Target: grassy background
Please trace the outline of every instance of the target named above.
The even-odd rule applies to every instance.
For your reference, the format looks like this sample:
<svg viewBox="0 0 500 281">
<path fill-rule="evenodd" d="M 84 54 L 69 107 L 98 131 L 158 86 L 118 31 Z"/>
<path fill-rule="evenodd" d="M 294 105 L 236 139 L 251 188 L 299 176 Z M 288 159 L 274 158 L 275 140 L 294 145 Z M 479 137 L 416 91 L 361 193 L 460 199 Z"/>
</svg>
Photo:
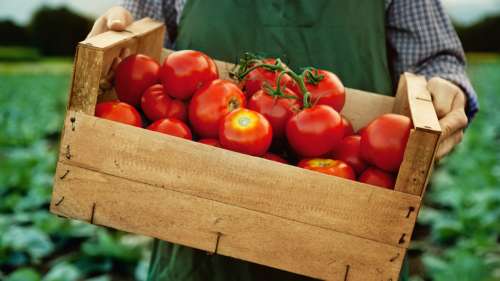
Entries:
<svg viewBox="0 0 500 281">
<path fill-rule="evenodd" d="M 71 61 L 63 59 L 40 59 L 34 62 L 0 63 L 0 280 L 14 281 L 131 280 L 144 280 L 147 270 L 150 239 L 114 231 L 75 221 L 60 219 L 48 213 L 48 209 L 60 130 L 66 102 L 71 72 Z M 462 281 L 485 281 L 500 280 L 500 247 L 498 243 L 500 228 L 500 118 L 497 113 L 500 103 L 500 55 L 470 54 L 470 75 L 479 94 L 482 107 L 481 111 L 469 128 L 462 144 L 435 172 L 425 205 L 420 215 L 416 241 L 412 244 L 412 280 Z M 32 56 L 31 51 L 23 50 L 25 56 Z M 13 51 L 4 49 L 0 53 Z"/>
</svg>

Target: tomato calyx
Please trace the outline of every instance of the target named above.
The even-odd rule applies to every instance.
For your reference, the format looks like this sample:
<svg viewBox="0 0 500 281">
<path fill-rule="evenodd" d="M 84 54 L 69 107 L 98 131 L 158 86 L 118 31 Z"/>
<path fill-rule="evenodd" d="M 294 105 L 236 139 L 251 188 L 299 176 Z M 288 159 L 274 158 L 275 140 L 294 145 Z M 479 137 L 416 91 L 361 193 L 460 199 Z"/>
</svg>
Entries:
<svg viewBox="0 0 500 281">
<path fill-rule="evenodd" d="M 251 72 L 256 69 L 261 68 L 271 71 L 279 71 L 277 89 L 279 92 L 280 86 L 279 82 L 282 76 L 287 74 L 296 82 L 303 96 L 303 108 L 306 109 L 312 107 L 311 100 L 311 93 L 307 89 L 305 83 L 306 80 L 314 80 L 316 84 L 323 79 L 323 75 L 319 74 L 316 69 L 316 75 L 311 68 L 306 68 L 299 74 L 287 68 L 279 58 L 276 58 L 274 64 L 266 63 L 262 58 L 250 53 L 245 53 L 243 57 L 230 75 L 231 77 L 241 81 Z"/>
<path fill-rule="evenodd" d="M 325 75 L 321 74 L 317 68 L 309 67 L 308 68 L 304 68 L 303 72 L 307 83 L 310 84 L 314 85 L 318 85 L 325 77 Z"/>
</svg>

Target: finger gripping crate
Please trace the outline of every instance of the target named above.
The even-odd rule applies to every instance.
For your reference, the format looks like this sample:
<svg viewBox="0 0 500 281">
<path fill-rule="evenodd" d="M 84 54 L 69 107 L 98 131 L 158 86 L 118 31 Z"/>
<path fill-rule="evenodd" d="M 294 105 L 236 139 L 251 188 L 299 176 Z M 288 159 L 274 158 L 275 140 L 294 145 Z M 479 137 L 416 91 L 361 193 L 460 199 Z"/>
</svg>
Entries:
<svg viewBox="0 0 500 281">
<path fill-rule="evenodd" d="M 113 61 L 127 48 L 133 53 L 142 53 L 159 60 L 169 52 L 162 48 L 165 26 L 150 19 L 134 22 L 125 32 L 108 32 L 81 42 L 77 48 L 71 92 L 62 136 L 50 211 L 58 215 L 125 231 L 149 236 L 218 254 L 229 256 L 324 280 L 397 280 L 411 237 L 440 136 L 440 128 L 424 78 L 406 73 L 401 78 L 396 97 L 383 96 L 347 88 L 346 104 L 342 113 L 359 129 L 381 114 L 392 112 L 412 117 L 413 126 L 394 190 L 388 190 L 221 149 L 131 126 L 94 117 L 95 103 L 112 95 L 109 82 Z M 222 77 L 227 78 L 231 64 L 216 62 Z"/>
</svg>

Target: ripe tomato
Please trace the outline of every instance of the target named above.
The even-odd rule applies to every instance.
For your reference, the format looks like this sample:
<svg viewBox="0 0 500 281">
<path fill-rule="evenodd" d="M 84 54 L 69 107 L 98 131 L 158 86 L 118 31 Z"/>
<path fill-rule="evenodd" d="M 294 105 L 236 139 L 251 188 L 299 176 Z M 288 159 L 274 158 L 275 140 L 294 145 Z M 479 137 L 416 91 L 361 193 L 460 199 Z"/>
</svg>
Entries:
<svg viewBox="0 0 500 281">
<path fill-rule="evenodd" d="M 245 105 L 245 97 L 242 91 L 232 82 L 224 80 L 214 80 L 198 90 L 192 98 L 189 104 L 188 109 L 189 120 L 195 132 L 204 138 L 217 138 L 219 131 L 219 125 L 225 116 L 232 111 Z"/>
<path fill-rule="evenodd" d="M 272 139 L 272 128 L 266 118 L 259 113 L 248 109 L 241 108 L 233 111 L 226 116 L 220 126 L 219 134 L 222 147 L 238 152 L 256 156 L 264 155 L 270 146 Z"/>
<path fill-rule="evenodd" d="M 259 90 L 249 99 L 247 107 L 262 114 L 271 124 L 273 131 L 273 137 L 277 139 L 283 138 L 285 134 L 285 129 L 286 123 L 300 108 L 298 95 L 289 89 L 285 89 L 283 92 L 285 96 L 295 97 L 295 99 L 291 98 L 284 98 L 274 97 L 267 93 L 266 90 Z"/>
<path fill-rule="evenodd" d="M 338 160 L 318 158 L 314 158 L 310 159 L 303 159 L 298 163 L 298 167 L 315 171 L 330 175 L 336 176 L 352 180 L 356 179 L 354 171 L 349 165 L 342 161 Z"/>
<path fill-rule="evenodd" d="M 261 157 L 272 161 L 273 161 L 285 164 L 289 164 L 288 163 L 286 160 L 279 156 L 275 154 L 269 152 L 265 154 Z"/>
<path fill-rule="evenodd" d="M 119 100 L 134 106 L 138 106 L 141 100 L 142 95 L 146 89 L 158 82 L 158 75 L 160 67 L 158 63 L 151 58 L 147 56 L 139 54 L 135 54 L 127 57 L 119 63 L 116 69 L 114 78 L 115 88 Z"/>
<path fill-rule="evenodd" d="M 320 76 L 324 77 L 321 80 L 317 81 L 313 79 L 305 79 L 306 83 L 306 88 L 311 94 L 311 100 L 312 104 L 322 105 L 321 104 L 330 106 L 334 109 L 339 112 L 341 111 L 345 103 L 345 89 L 342 83 L 338 77 L 334 73 L 324 70 L 313 71 L 313 76 Z"/>
<path fill-rule="evenodd" d="M 176 119 L 165 118 L 156 121 L 146 128 L 155 131 L 174 136 L 190 140 L 192 140 L 192 136 L 191 132 L 189 128 L 186 124 L 181 121 Z"/>
<path fill-rule="evenodd" d="M 375 167 L 369 167 L 363 172 L 359 178 L 359 181 L 365 183 L 389 189 L 394 189 L 395 182 L 395 178 L 392 174 L 379 169 Z"/>
<path fill-rule="evenodd" d="M 276 88 L 277 79 L 280 72 L 268 70 L 264 68 L 257 68 L 248 73 L 244 80 L 244 87 L 247 97 L 251 97 L 254 93 L 262 89 L 263 86 L 267 84 L 273 88 Z M 288 75 L 286 74 L 281 77 L 280 86 L 285 87 L 291 87 L 294 83 L 293 79 Z M 272 58 L 268 58 L 263 60 L 262 62 L 268 64 L 275 64 L 276 60 Z"/>
<path fill-rule="evenodd" d="M 187 122 L 187 108 L 186 104 L 182 101 L 177 99 L 173 99 L 170 104 L 169 111 L 168 109 L 167 116 L 169 118 L 174 118 L 180 120 L 184 122 Z"/>
<path fill-rule="evenodd" d="M 144 113 L 149 120 L 154 121 L 165 118 L 169 117 L 168 114 L 172 100 L 166 93 L 162 84 L 155 84 L 147 89 L 144 93 L 141 98 L 141 107 Z"/>
<path fill-rule="evenodd" d="M 381 169 L 391 172 L 394 172 L 398 170 L 403 159 L 404 153 L 412 125 L 411 119 L 403 115 L 393 114 L 385 114 L 372 121 L 363 131 L 361 137 L 361 154 L 364 160 L 371 164 L 376 166 Z"/>
<path fill-rule="evenodd" d="M 317 105 L 303 110 L 288 120 L 286 128 L 286 135 L 291 146 L 298 154 L 304 157 L 318 157 L 332 151 L 336 145 L 340 142 L 344 134 L 340 114 L 329 106 L 323 105 Z"/>
<path fill-rule="evenodd" d="M 344 137 L 345 137 L 349 136 L 354 135 L 354 131 L 353 127 L 351 123 L 346 117 L 342 115 L 341 117 L 342 119 L 342 125 L 344 128 Z"/>
<path fill-rule="evenodd" d="M 168 55 L 161 67 L 159 76 L 168 94 L 173 97 L 183 100 L 189 99 L 199 88 L 218 78 L 218 70 L 213 60 L 208 56 L 202 52 L 190 50 L 183 50 L 174 52 Z"/>
<path fill-rule="evenodd" d="M 366 162 L 362 159 L 360 151 L 360 147 L 361 137 L 358 135 L 348 136 L 343 138 L 338 147 L 335 149 L 334 158 L 345 162 L 349 165 L 355 170 L 358 175 L 362 173 L 367 167 Z"/>
<path fill-rule="evenodd" d="M 201 143 L 217 147 L 221 148 L 222 147 L 220 143 L 217 139 L 212 139 L 206 138 L 208 139 L 202 139 L 197 142 Z"/>
<path fill-rule="evenodd" d="M 139 127 L 142 127 L 142 119 L 138 111 L 132 106 L 126 103 L 117 101 L 111 101 L 107 102 L 103 102 L 96 105 L 95 116 L 102 118 L 111 120 L 122 123 Z"/>
</svg>

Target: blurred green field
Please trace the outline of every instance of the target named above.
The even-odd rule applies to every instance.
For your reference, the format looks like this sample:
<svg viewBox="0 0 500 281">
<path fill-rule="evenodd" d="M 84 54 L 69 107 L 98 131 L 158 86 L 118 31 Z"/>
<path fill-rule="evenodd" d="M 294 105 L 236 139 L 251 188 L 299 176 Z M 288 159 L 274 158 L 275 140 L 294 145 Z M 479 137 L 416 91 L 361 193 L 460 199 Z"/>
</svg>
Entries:
<svg viewBox="0 0 500 281">
<path fill-rule="evenodd" d="M 62 59 L 43 60 L 36 62 L 10 63 L 0 63 L 0 280 L 14 281 L 133 280 L 144 280 L 147 269 L 150 239 L 117 232 L 79 222 L 57 218 L 48 213 L 48 208 L 60 129 L 65 108 L 71 72 L 71 61 Z M 500 55 L 472 54 L 470 58 L 470 75 L 479 93 L 482 109 L 468 130 L 463 145 L 436 170 L 419 223 L 430 232 L 412 245 L 412 251 L 422 252 L 423 268 L 418 268 L 412 280 L 463 281 L 491 281 L 500 279 L 500 247 L 498 242 L 500 230 L 500 137 L 500 117 L 497 112 L 500 107 Z"/>
</svg>

